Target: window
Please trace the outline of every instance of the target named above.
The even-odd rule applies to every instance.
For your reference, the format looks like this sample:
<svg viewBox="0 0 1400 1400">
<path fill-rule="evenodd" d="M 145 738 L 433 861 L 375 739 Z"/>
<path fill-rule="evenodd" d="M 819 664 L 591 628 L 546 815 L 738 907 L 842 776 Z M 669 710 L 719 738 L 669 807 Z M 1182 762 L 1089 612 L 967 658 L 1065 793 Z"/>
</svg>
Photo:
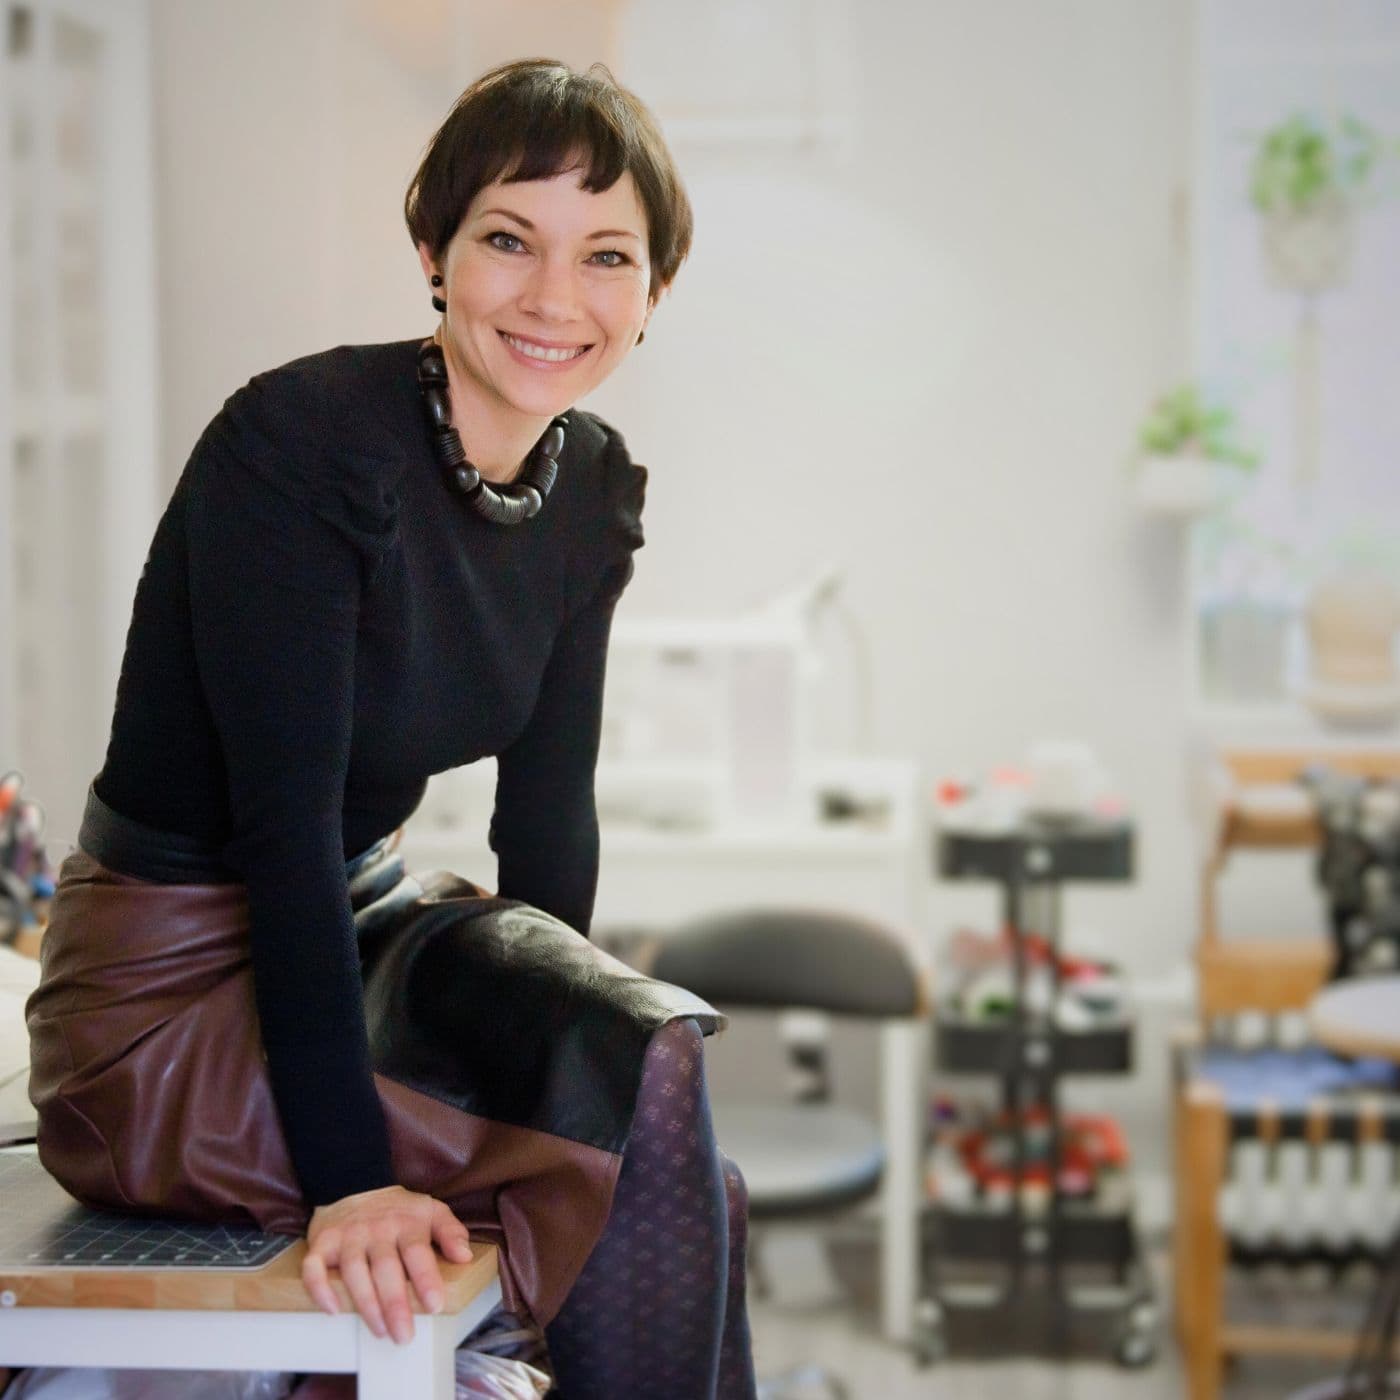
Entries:
<svg viewBox="0 0 1400 1400">
<path fill-rule="evenodd" d="M 1236 410 L 1243 435 L 1262 454 L 1259 470 L 1241 477 L 1229 502 L 1195 530 L 1192 570 L 1198 623 L 1198 698 L 1208 707 L 1236 704 L 1284 709 L 1304 681 L 1308 664 L 1302 608 L 1314 584 L 1339 570 L 1363 566 L 1400 583 L 1400 7 L 1368 0 L 1198 0 L 1198 123 L 1195 148 L 1195 367 L 1202 382 Z M 1342 275 L 1313 293 L 1280 283 L 1271 270 L 1261 216 L 1250 200 L 1250 169 L 1263 134 L 1300 111 L 1329 124 L 1351 115 L 1379 134 L 1388 146 L 1362 187 L 1350 216 L 1338 215 L 1330 235 L 1342 253 Z"/>
</svg>

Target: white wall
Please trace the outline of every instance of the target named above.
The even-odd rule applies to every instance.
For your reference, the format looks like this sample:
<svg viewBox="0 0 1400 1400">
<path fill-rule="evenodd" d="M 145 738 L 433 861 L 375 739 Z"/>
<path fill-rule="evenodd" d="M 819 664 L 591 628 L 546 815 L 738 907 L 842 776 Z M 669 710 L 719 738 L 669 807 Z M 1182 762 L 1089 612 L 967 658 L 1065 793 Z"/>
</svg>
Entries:
<svg viewBox="0 0 1400 1400">
<path fill-rule="evenodd" d="M 260 370 L 336 343 L 398 338 L 431 328 L 431 312 L 401 212 L 403 195 L 424 146 L 460 89 L 445 4 L 435 0 L 297 0 L 241 0 L 235 7 L 212 0 L 153 0 L 157 82 L 156 103 L 162 362 L 165 397 L 163 464 L 170 485 L 203 426 L 231 392 Z"/>
<path fill-rule="evenodd" d="M 1192 934 L 1189 845 L 1183 793 L 1185 594 L 1179 539 L 1143 525 L 1126 495 L 1124 461 L 1142 405 L 1181 368 L 1185 333 L 1184 261 L 1177 238 L 1189 127 L 1185 8 L 1174 2 L 995 6 L 949 1 L 935 5 L 867 4 L 856 29 L 857 156 L 846 168 L 791 174 L 780 164 L 693 176 L 697 247 L 642 348 L 597 398 L 652 469 L 647 548 L 628 605 L 639 612 L 736 606 L 830 558 L 848 566 L 849 596 L 870 634 L 877 684 L 876 745 L 920 755 L 936 775 L 1018 759 L 1036 736 L 1081 735 L 1099 745 L 1141 818 L 1141 874 L 1133 890 L 1076 893 L 1073 905 L 1141 970 L 1159 970 L 1180 956 Z"/>
<path fill-rule="evenodd" d="M 1128 498 L 1125 460 L 1142 406 L 1185 367 L 1184 177 L 1189 137 L 1187 7 L 1175 0 L 1062 0 L 1061 4 L 870 0 L 851 26 L 855 156 L 843 165 L 770 151 L 724 160 L 680 152 L 697 210 L 697 247 L 641 348 L 594 400 L 652 469 L 645 551 L 625 607 L 631 614 L 724 612 L 835 560 L 847 569 L 847 599 L 868 634 L 875 673 L 875 748 L 920 756 L 934 776 L 1017 760 L 1037 736 L 1083 736 L 1099 747 L 1140 818 L 1140 874 L 1132 887 L 1072 892 L 1068 914 L 1081 944 L 1120 956 L 1146 978 L 1178 966 L 1194 934 L 1193 870 L 1183 774 L 1186 716 L 1185 568 L 1178 536 L 1144 524 Z M 426 334 L 432 322 L 399 207 L 420 150 L 460 87 L 500 53 L 474 50 L 452 5 L 432 0 L 396 7 L 365 0 L 245 0 L 239 5 L 155 0 L 167 478 L 222 399 L 255 370 L 333 343 Z M 933 924 L 994 922 L 993 892 L 937 890 Z M 549 52 L 549 34 L 538 33 L 517 51 Z"/>
</svg>

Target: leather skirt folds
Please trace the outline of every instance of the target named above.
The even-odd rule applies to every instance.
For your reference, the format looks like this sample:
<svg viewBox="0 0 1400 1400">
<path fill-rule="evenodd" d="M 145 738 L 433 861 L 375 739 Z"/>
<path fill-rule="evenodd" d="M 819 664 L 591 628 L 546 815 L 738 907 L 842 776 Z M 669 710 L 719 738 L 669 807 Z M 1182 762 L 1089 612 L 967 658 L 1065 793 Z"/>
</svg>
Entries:
<svg viewBox="0 0 1400 1400">
<path fill-rule="evenodd" d="M 499 1246 L 503 1300 L 514 1313 L 543 1327 L 557 1312 L 607 1222 L 651 1033 L 671 1020 L 692 1016 L 707 1036 L 724 1027 L 722 1015 L 679 987 L 639 975 L 542 910 L 493 896 L 451 873 L 412 876 L 382 841 L 348 865 L 371 1049 L 398 1182 L 446 1201 L 474 1237 Z M 126 854 L 114 831 L 159 854 L 161 836 L 112 812 L 91 795 L 78 849 L 63 862 L 42 949 L 42 977 L 27 1006 L 40 1158 L 77 1199 L 100 1208 L 214 1221 L 249 1222 L 274 1232 L 303 1234 L 309 1218 L 286 1148 L 267 1076 L 254 1002 L 245 888 L 231 879 L 197 879 L 174 838 L 175 863 L 159 880 L 123 873 L 88 852 Z"/>
</svg>

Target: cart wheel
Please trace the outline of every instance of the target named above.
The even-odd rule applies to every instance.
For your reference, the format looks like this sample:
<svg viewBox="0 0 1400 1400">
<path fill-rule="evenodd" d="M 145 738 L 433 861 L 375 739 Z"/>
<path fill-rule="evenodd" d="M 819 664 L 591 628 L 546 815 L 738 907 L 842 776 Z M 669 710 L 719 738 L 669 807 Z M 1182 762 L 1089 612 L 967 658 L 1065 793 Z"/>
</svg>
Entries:
<svg viewBox="0 0 1400 1400">
<path fill-rule="evenodd" d="M 1142 1369 L 1152 1364 L 1157 1358 L 1158 1342 L 1154 1332 L 1131 1327 L 1119 1336 L 1115 1348 L 1115 1356 L 1119 1365 L 1127 1369 Z"/>
<path fill-rule="evenodd" d="M 917 1304 L 912 1342 L 913 1357 L 916 1365 L 921 1368 L 935 1364 L 945 1359 L 948 1351 L 943 1310 L 940 1304 L 934 1299 L 923 1299 Z"/>
</svg>

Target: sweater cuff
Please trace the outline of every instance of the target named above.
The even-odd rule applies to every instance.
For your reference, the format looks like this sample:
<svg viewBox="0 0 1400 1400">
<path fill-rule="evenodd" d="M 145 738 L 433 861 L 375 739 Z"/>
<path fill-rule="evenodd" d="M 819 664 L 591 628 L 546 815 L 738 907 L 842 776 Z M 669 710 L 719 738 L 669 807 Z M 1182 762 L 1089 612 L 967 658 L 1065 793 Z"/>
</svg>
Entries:
<svg viewBox="0 0 1400 1400">
<path fill-rule="evenodd" d="M 307 1205 L 314 1208 L 357 1193 L 395 1184 L 387 1128 L 367 1052 L 361 1058 L 348 1054 L 342 1044 L 317 1042 L 308 1044 L 266 1045 L 269 1074 L 290 1156 Z"/>
</svg>

